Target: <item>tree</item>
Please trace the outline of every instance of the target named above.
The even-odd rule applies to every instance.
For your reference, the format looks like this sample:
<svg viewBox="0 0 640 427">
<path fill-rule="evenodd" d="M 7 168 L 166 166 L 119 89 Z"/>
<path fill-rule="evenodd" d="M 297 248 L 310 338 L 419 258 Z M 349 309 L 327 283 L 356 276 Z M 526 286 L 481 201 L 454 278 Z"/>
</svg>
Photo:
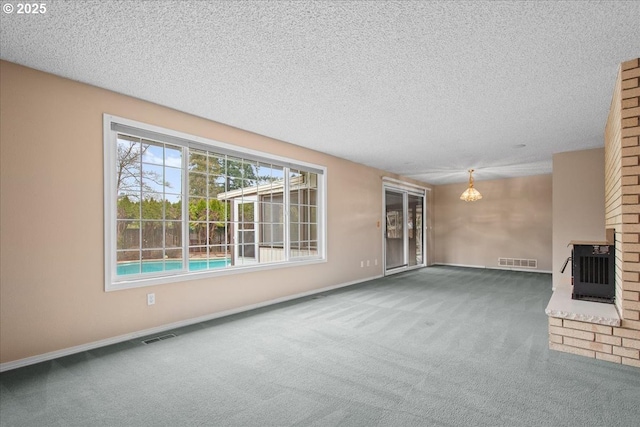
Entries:
<svg viewBox="0 0 640 427">
<path fill-rule="evenodd" d="M 201 246 L 215 244 L 214 240 L 217 229 L 225 227 L 225 223 L 229 221 L 230 217 L 230 212 L 228 202 L 215 199 L 191 199 L 189 205 L 190 228 L 196 233 L 197 239 L 197 245 Z"/>
<path fill-rule="evenodd" d="M 171 188 L 170 182 L 165 182 L 162 175 L 152 170 L 142 170 L 142 158 L 150 147 L 159 145 L 136 138 L 118 134 L 117 151 L 116 191 L 118 195 L 117 210 L 117 218 L 121 220 L 160 219 L 174 219 L 166 217 L 167 213 L 177 219 L 176 212 L 180 212 L 180 207 L 167 209 L 167 205 L 171 206 L 171 202 L 158 200 L 151 196 L 153 189 L 150 184 L 154 184 Z M 130 221 L 118 221 L 117 230 L 117 237 L 119 248 L 123 247 L 126 230 L 134 223 Z M 158 226 L 152 223 L 145 223 L 146 235 L 154 234 L 158 230 L 149 230 Z"/>
<path fill-rule="evenodd" d="M 119 135 L 117 147 L 117 181 L 116 186 L 118 195 L 125 194 L 138 194 L 142 191 L 150 192 L 154 190 L 145 182 L 148 181 L 161 185 L 170 186 L 170 183 L 164 182 L 163 177 L 152 171 L 142 171 L 141 159 L 151 146 L 148 142 L 142 143 L 140 139 Z"/>
<path fill-rule="evenodd" d="M 255 167 L 253 164 L 238 160 L 232 160 L 228 159 L 226 163 L 226 186 L 228 191 L 257 185 L 258 178 L 255 172 Z"/>
</svg>

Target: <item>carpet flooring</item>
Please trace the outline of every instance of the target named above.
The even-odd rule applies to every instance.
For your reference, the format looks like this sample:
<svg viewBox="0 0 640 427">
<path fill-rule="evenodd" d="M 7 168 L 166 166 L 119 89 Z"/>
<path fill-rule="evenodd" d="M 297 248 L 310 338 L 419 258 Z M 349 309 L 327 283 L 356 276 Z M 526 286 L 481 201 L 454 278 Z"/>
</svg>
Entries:
<svg viewBox="0 0 640 427">
<path fill-rule="evenodd" d="M 96 349 L 0 374 L 0 426 L 581 426 L 640 426 L 640 369 L 548 350 L 546 305 L 551 295 L 551 276 L 546 274 L 436 266 L 395 275 L 353 286 L 170 331 L 177 336 L 146 345 L 136 340 Z"/>
</svg>

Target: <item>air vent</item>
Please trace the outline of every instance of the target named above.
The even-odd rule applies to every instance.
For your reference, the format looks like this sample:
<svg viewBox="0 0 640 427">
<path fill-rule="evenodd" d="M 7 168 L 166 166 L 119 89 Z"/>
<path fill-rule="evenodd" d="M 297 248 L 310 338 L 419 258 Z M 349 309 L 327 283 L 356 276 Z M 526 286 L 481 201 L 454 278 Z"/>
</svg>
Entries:
<svg viewBox="0 0 640 427">
<path fill-rule="evenodd" d="M 170 334 L 168 334 L 152 338 L 148 339 L 142 341 L 143 344 L 149 344 L 153 343 L 172 338 L 176 337 L 176 335 L 172 333 Z"/>
<path fill-rule="evenodd" d="M 523 268 L 537 268 L 537 260 L 533 259 L 529 259 L 507 258 L 498 258 L 498 265 L 502 267 Z"/>
</svg>

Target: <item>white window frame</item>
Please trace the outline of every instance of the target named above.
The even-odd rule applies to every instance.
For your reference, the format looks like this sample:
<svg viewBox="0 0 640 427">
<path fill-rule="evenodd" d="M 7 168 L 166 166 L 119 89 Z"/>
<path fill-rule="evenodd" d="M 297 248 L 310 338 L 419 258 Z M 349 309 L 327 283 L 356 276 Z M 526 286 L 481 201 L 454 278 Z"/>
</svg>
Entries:
<svg viewBox="0 0 640 427">
<path fill-rule="evenodd" d="M 234 206 L 234 221 L 237 222 L 239 221 L 240 212 L 238 208 L 239 204 L 251 203 L 254 207 L 254 219 L 253 223 L 254 229 L 254 243 L 253 243 L 256 262 L 259 258 L 259 231 L 260 213 L 258 207 L 258 196 L 250 196 L 241 200 L 235 199 L 233 200 Z M 232 244 L 235 248 L 233 256 L 235 262 L 238 262 L 240 258 L 240 251 L 238 248 L 244 243 L 241 234 L 246 230 L 242 230 L 237 227 L 234 230 L 234 240 Z"/>
<path fill-rule="evenodd" d="M 163 284 L 253 271 L 298 266 L 326 262 L 327 258 L 326 244 L 327 240 L 327 167 L 233 145 L 108 114 L 103 115 L 104 184 L 104 265 L 105 291 L 111 291 Z M 113 129 L 113 125 L 149 132 L 165 137 L 164 141 L 171 144 L 178 140 L 197 144 L 213 151 L 219 150 L 223 153 L 229 153 L 248 158 L 261 159 L 283 167 L 287 170 L 291 168 L 312 171 L 318 175 L 318 233 L 318 255 L 310 257 L 290 258 L 287 235 L 285 235 L 285 261 L 245 266 L 236 266 L 209 270 L 187 271 L 181 270 L 177 272 L 169 270 L 152 276 L 137 276 L 131 279 L 117 275 L 117 233 L 116 229 L 117 213 L 117 192 L 115 179 L 117 155 L 117 134 L 122 132 Z M 289 221 L 289 213 L 288 196 L 286 192 L 288 179 L 285 179 L 284 231 L 288 235 Z M 183 203 L 183 240 L 188 238 L 188 218 L 186 214 L 186 203 Z M 187 180 L 183 177 L 182 200 L 188 200 Z M 183 172 L 186 176 L 185 158 L 183 154 Z M 188 253 L 183 251 L 183 260 L 188 260 Z M 184 147 L 183 153 L 187 153 L 187 145 L 179 144 Z"/>
</svg>

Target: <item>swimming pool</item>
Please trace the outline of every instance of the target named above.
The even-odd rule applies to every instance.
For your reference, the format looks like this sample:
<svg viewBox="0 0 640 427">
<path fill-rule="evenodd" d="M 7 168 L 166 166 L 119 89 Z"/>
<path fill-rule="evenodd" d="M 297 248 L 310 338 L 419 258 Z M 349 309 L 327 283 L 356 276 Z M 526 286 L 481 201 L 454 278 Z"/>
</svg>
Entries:
<svg viewBox="0 0 640 427">
<path fill-rule="evenodd" d="M 155 260 L 153 261 L 131 262 L 121 263 L 117 265 L 117 275 L 123 275 L 158 272 L 182 269 L 182 260 Z M 222 259 L 212 259 L 208 260 L 204 259 L 195 259 L 189 260 L 189 271 L 194 271 L 208 269 L 222 268 L 231 265 L 231 260 L 227 258 Z"/>
</svg>

